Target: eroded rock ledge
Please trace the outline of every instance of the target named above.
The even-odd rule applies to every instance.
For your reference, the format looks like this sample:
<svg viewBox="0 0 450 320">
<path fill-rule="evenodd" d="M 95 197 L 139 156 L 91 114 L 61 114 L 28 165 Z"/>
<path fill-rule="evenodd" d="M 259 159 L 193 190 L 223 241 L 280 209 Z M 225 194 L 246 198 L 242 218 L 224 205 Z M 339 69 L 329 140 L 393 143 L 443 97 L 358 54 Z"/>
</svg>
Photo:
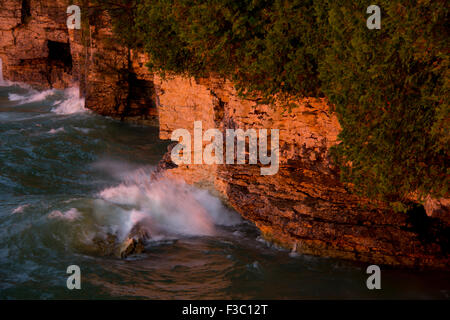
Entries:
<svg viewBox="0 0 450 320">
<path fill-rule="evenodd" d="M 373 203 L 350 193 L 340 182 L 338 173 L 330 161 L 328 150 L 336 141 L 340 128 L 337 119 L 324 99 L 305 99 L 296 103 L 300 106 L 288 112 L 282 105 L 271 106 L 260 104 L 254 101 L 240 99 L 231 84 L 217 79 L 189 80 L 178 77 L 164 81 L 155 75 L 155 82 L 159 99 L 160 135 L 162 139 L 169 139 L 172 131 L 178 128 L 192 129 L 194 120 L 202 120 L 204 128 L 218 128 L 224 132 L 228 128 L 254 129 L 265 128 L 275 128 L 280 130 L 280 168 L 278 174 L 271 176 L 262 176 L 257 165 L 183 165 L 173 168 L 169 157 L 165 158 L 166 175 L 184 180 L 215 191 L 245 218 L 254 222 L 266 238 L 292 250 L 303 253 L 349 259 L 373 263 L 421 267 L 448 268 L 449 256 L 449 228 L 442 219 L 428 217 L 422 207 L 408 214 L 394 212 L 382 203 Z"/>
<path fill-rule="evenodd" d="M 81 9 L 86 20 L 82 30 L 67 30 L 65 23 L 68 0 L 0 0 L 0 55 L 5 79 L 26 82 L 36 86 L 60 88 L 77 85 L 86 100 L 86 106 L 100 114 L 122 119 L 160 125 L 160 139 L 169 139 L 172 131 L 179 128 L 192 130 L 194 121 L 202 121 L 204 129 L 217 128 L 223 132 L 227 129 L 280 129 L 280 170 L 275 176 L 262 176 L 256 165 L 173 165 L 167 155 L 163 162 L 164 174 L 213 191 L 243 216 L 256 224 L 267 239 L 302 253 L 413 267 L 449 268 L 449 206 L 447 200 L 429 200 L 426 205 L 428 217 L 422 207 L 409 214 L 395 213 L 382 204 L 376 204 L 351 194 L 339 181 L 337 169 L 331 165 L 328 150 L 336 142 L 340 127 L 337 119 L 325 99 L 305 99 L 297 101 L 298 107 L 288 111 L 281 105 L 270 106 L 239 98 L 231 83 L 216 78 L 202 79 L 189 79 L 178 77 L 164 79 L 147 71 L 145 54 L 123 48 L 115 43 L 108 16 L 95 15 L 89 10 Z"/>
</svg>

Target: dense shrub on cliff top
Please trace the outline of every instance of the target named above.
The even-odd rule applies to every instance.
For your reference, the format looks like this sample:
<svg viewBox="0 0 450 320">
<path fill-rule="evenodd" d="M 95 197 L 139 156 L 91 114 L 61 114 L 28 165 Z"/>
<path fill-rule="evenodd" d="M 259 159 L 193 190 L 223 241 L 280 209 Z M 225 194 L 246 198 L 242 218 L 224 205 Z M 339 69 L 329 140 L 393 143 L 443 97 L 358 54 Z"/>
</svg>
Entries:
<svg viewBox="0 0 450 320">
<path fill-rule="evenodd" d="M 152 0 L 136 0 L 127 2 L 123 10 L 132 10 L 136 15 L 134 19 L 124 18 L 130 16 L 114 13 L 115 29 L 125 39 L 130 39 L 130 31 L 140 41 L 128 45 L 142 44 L 150 59 L 149 68 L 159 72 L 171 72 L 193 76 L 203 76 L 213 73 L 232 79 L 242 94 L 256 94 L 271 98 L 275 95 L 314 96 L 325 94 L 335 106 L 342 128 L 340 143 L 333 152 L 341 168 L 343 180 L 352 184 L 356 191 L 374 198 L 405 201 L 413 193 L 441 196 L 447 194 L 449 181 L 449 60 L 448 7 L 445 0 L 421 1 L 381 0 L 376 3 L 382 8 L 382 30 L 369 30 L 366 26 L 368 1 L 324 0 Z"/>
<path fill-rule="evenodd" d="M 156 71 L 167 71 L 196 76 L 202 76 L 213 73 L 232 78 L 240 89 L 249 93 L 255 91 L 268 97 L 280 93 L 315 95 L 320 87 L 317 80 L 316 47 L 316 37 L 314 31 L 314 9 L 311 1 L 297 0 L 286 1 L 222 0 L 203 1 L 187 0 L 161 0 L 157 1 L 140 1 L 138 5 L 139 16 L 136 23 L 144 35 L 144 46 L 151 58 L 150 67 Z"/>
<path fill-rule="evenodd" d="M 355 6 L 353 1 L 328 0 L 328 27 L 322 30 L 329 42 L 319 66 L 323 92 L 335 105 L 343 130 L 339 137 L 344 142 L 335 149 L 340 163 L 352 162 L 352 166 L 342 166 L 343 178 L 357 186 L 359 190 L 373 197 L 380 195 L 403 197 L 414 191 L 443 195 L 448 191 L 449 173 L 449 77 L 448 14 L 448 10 L 445 1 L 377 1 L 383 9 L 381 30 L 373 31 L 363 27 L 366 16 L 363 6 Z"/>
</svg>

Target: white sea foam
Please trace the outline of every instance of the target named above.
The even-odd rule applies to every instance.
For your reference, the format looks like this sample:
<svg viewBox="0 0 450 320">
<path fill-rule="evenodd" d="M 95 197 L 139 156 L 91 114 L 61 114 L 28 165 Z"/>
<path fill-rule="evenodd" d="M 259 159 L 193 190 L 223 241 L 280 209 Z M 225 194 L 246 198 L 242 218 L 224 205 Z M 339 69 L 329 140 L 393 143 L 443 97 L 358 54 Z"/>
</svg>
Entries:
<svg viewBox="0 0 450 320">
<path fill-rule="evenodd" d="M 87 134 L 92 130 L 88 128 L 83 128 L 74 126 L 73 128 L 76 130 L 85 134 Z"/>
<path fill-rule="evenodd" d="M 99 195 L 102 199 L 119 207 L 123 208 L 120 234 L 125 234 L 137 223 L 149 230 L 152 237 L 181 235 L 192 236 L 210 236 L 216 233 L 215 225 L 233 225 L 241 222 L 240 217 L 223 206 L 218 199 L 208 193 L 189 186 L 184 183 L 166 179 L 152 180 L 147 170 L 138 170 L 127 176 L 126 181 L 114 187 L 104 189 Z"/>
<path fill-rule="evenodd" d="M 22 213 L 23 213 L 25 208 L 29 207 L 29 204 L 24 204 L 26 205 L 21 205 L 16 208 L 12 211 L 13 214 Z"/>
<path fill-rule="evenodd" d="M 10 93 L 8 97 L 10 101 L 17 101 L 22 103 L 22 104 L 35 102 L 42 101 L 49 97 L 53 95 L 57 92 L 53 89 L 43 91 L 39 92 L 35 90 L 30 90 L 30 92 L 26 94 L 22 95 L 18 94 L 14 94 Z"/>
<path fill-rule="evenodd" d="M 57 114 L 70 114 L 84 112 L 88 111 L 85 107 L 85 102 L 84 98 L 80 98 L 79 89 L 74 87 L 63 90 L 64 98 L 56 101 L 51 104 L 54 106 L 51 111 Z M 29 86 L 25 84 L 18 83 L 12 82 L 8 82 L 8 85 L 14 86 L 18 86 L 24 89 L 28 90 L 28 92 L 24 94 L 10 93 L 8 96 L 9 100 L 12 101 L 18 102 L 22 104 L 30 103 L 42 101 L 50 97 L 59 97 L 61 91 L 56 90 L 52 89 L 41 91 L 37 91 L 33 89 Z"/>
<path fill-rule="evenodd" d="M 71 209 L 63 213 L 61 211 L 57 210 L 51 212 L 48 216 L 48 218 L 53 219 L 60 219 L 64 220 L 73 221 L 81 217 L 81 212 L 74 208 Z"/>
<path fill-rule="evenodd" d="M 85 112 L 88 110 L 85 107 L 85 102 L 84 98 L 80 98 L 79 89 L 75 87 L 68 89 L 64 90 L 65 99 L 58 104 L 55 103 L 56 107 L 52 109 L 52 112 L 59 114 L 71 114 Z"/>
<path fill-rule="evenodd" d="M 50 134 L 54 134 L 65 131 L 64 127 L 59 127 L 61 128 L 53 129 L 49 130 L 48 133 Z"/>
</svg>

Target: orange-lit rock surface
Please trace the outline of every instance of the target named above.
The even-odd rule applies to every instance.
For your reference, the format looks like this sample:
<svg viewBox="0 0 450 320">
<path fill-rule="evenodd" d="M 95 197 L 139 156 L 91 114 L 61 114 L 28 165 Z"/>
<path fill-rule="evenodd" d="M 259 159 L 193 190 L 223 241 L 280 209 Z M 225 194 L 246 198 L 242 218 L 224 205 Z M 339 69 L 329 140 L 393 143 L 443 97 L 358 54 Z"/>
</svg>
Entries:
<svg viewBox="0 0 450 320">
<path fill-rule="evenodd" d="M 16 0 L 0 0 L 0 57 L 3 62 L 3 70 L 4 78 L 13 81 L 26 82 L 37 87 L 46 87 L 63 88 L 68 86 L 72 80 L 72 65 L 70 53 L 69 39 L 66 24 L 66 11 L 68 0 L 46 0 L 38 1 L 30 0 L 26 1 Z"/>
<path fill-rule="evenodd" d="M 254 222 L 268 239 L 290 249 L 305 253 L 344 258 L 369 262 L 418 266 L 446 267 L 449 261 L 447 249 L 448 234 L 442 234 L 441 221 L 428 219 L 423 211 L 410 215 L 393 212 L 382 204 L 375 204 L 351 194 L 339 181 L 338 173 L 331 163 L 329 157 L 329 148 L 336 143 L 340 127 L 336 117 L 324 99 L 304 99 L 297 102 L 298 107 L 289 111 L 282 105 L 270 106 L 239 98 L 230 83 L 216 79 L 203 79 L 199 80 L 176 77 L 164 80 L 155 75 L 155 84 L 159 103 L 160 135 L 161 139 L 169 139 L 173 130 L 183 127 L 192 131 L 194 121 L 202 121 L 204 130 L 211 128 L 225 129 L 280 129 L 280 169 L 276 175 L 262 177 L 258 165 L 183 165 L 167 170 L 166 174 L 218 192 L 230 205 L 244 217 Z"/>
</svg>

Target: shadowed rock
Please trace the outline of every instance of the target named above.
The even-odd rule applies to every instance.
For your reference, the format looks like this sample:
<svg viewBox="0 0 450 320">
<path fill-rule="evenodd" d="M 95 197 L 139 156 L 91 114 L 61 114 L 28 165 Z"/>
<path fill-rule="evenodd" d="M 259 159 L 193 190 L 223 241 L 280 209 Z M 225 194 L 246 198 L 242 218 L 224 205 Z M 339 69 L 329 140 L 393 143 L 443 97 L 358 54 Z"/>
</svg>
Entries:
<svg viewBox="0 0 450 320">
<path fill-rule="evenodd" d="M 132 229 L 129 234 L 127 238 L 122 242 L 119 248 L 118 255 L 122 259 L 127 257 L 133 254 L 139 254 L 145 252 L 145 243 L 151 239 L 151 237 L 147 230 L 139 224 L 136 224 Z"/>
<path fill-rule="evenodd" d="M 119 242 L 117 235 L 108 233 L 106 237 L 102 238 L 98 237 L 93 239 L 93 241 L 96 251 L 99 255 L 106 256 L 115 256 L 119 258 L 124 259 L 131 255 L 138 254 L 145 252 L 145 244 L 152 238 L 146 228 L 139 224 L 136 224 L 131 230 L 123 242 Z"/>
</svg>

